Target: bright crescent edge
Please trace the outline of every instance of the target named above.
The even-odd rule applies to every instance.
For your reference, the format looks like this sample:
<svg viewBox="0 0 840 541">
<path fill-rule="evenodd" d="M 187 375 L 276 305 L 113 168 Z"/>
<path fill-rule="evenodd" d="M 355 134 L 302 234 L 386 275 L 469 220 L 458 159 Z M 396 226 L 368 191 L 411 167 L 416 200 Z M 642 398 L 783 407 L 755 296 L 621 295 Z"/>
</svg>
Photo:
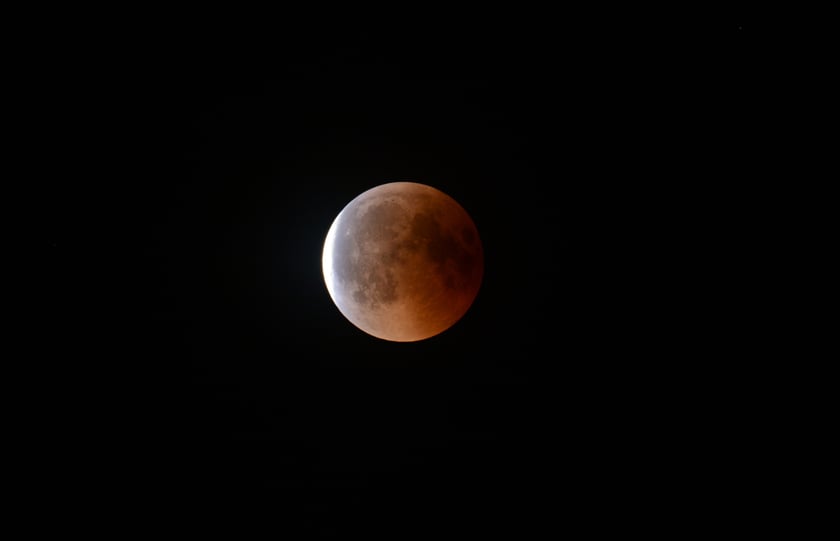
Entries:
<svg viewBox="0 0 840 541">
<path fill-rule="evenodd" d="M 338 301 L 334 287 L 333 250 L 337 227 L 341 214 L 340 212 L 331 225 L 325 238 L 322 256 L 322 271 L 327 289 L 334 303 L 338 306 Z"/>
</svg>

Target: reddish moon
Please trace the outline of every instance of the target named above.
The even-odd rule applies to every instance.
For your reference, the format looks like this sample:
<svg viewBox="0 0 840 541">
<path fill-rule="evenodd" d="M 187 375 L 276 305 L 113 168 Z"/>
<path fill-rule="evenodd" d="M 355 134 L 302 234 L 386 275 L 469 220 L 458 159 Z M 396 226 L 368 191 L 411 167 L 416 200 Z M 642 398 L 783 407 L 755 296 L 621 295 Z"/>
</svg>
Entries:
<svg viewBox="0 0 840 541">
<path fill-rule="evenodd" d="M 341 313 L 356 327 L 377 338 L 399 342 L 411 342 L 427 339 L 448 329 L 464 316 L 474 301 L 482 282 L 484 266 L 482 245 L 474 222 L 462 206 L 442 191 L 427 185 L 411 182 L 390 182 L 367 190 L 348 203 L 333 221 L 325 240 L 322 257 L 322 270 L 328 292 Z"/>
</svg>

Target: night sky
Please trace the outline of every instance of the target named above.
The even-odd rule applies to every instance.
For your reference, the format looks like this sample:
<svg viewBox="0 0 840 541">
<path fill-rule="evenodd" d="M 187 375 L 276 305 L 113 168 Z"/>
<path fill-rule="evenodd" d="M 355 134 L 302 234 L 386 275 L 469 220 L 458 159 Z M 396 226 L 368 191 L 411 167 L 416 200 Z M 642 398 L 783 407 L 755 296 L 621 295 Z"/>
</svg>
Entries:
<svg viewBox="0 0 840 541">
<path fill-rule="evenodd" d="M 543 17 L 429 24 L 405 18 L 389 26 L 299 25 L 288 19 L 273 32 L 263 23 L 178 24 L 138 41 L 113 61 L 133 66 L 109 88 L 118 160 L 113 188 L 97 198 L 126 230 L 114 236 L 116 274 L 107 273 L 110 327 L 116 328 L 103 387 L 128 408 L 95 430 L 100 436 L 113 429 L 129 438 L 109 455 L 109 487 L 139 523 L 174 523 L 186 531 L 259 525 L 274 536 L 390 532 L 394 540 L 407 533 L 502 534 L 656 531 L 684 532 L 730 512 L 740 485 L 725 473 L 742 459 L 743 429 L 737 391 L 750 371 L 717 338 L 734 331 L 736 306 L 721 314 L 719 301 L 740 282 L 741 245 L 731 237 L 750 187 L 744 176 L 749 77 L 749 27 L 743 19 L 722 17 L 713 24 L 569 17 L 556 20 Z M 415 343 L 391 343 L 368 336 L 344 319 L 330 299 L 321 275 L 321 250 L 329 225 L 346 203 L 368 188 L 398 179 L 429 184 L 452 196 L 471 214 L 485 250 L 485 276 L 478 297 L 462 320 L 437 337 Z M 57 230 L 57 251 L 69 240 Z"/>
</svg>

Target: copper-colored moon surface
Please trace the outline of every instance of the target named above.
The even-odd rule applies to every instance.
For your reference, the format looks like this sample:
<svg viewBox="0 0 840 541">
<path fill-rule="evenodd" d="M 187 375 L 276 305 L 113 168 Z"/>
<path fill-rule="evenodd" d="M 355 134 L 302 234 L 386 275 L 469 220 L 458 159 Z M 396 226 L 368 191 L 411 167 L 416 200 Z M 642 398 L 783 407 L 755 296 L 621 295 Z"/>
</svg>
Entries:
<svg viewBox="0 0 840 541">
<path fill-rule="evenodd" d="M 475 299 L 481 284 L 484 267 L 483 250 L 476 226 L 466 211 L 452 198 L 436 188 L 413 182 L 391 182 L 367 190 L 348 203 L 333 221 L 325 240 L 322 257 L 322 268 L 327 290 L 339 310 L 351 323 L 368 334 L 388 341 L 411 342 L 432 337 L 448 329 L 463 317 Z"/>
</svg>

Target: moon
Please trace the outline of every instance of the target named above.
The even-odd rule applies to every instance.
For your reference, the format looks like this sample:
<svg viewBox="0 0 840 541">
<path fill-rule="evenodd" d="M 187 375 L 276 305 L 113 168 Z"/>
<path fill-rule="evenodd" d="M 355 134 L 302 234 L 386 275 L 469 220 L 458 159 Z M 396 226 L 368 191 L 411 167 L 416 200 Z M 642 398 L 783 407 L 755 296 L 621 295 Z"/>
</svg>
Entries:
<svg viewBox="0 0 840 541">
<path fill-rule="evenodd" d="M 377 186 L 360 194 L 346 205 L 331 224 L 324 243 L 322 258 L 322 271 L 329 295 L 343 316 L 365 333 L 384 340 L 399 342 L 414 342 L 435 336 L 450 328 L 465 315 L 477 296 L 483 277 L 484 265 L 483 247 L 474 222 L 464 208 L 446 193 L 427 185 L 413 182 L 391 182 Z"/>
</svg>

